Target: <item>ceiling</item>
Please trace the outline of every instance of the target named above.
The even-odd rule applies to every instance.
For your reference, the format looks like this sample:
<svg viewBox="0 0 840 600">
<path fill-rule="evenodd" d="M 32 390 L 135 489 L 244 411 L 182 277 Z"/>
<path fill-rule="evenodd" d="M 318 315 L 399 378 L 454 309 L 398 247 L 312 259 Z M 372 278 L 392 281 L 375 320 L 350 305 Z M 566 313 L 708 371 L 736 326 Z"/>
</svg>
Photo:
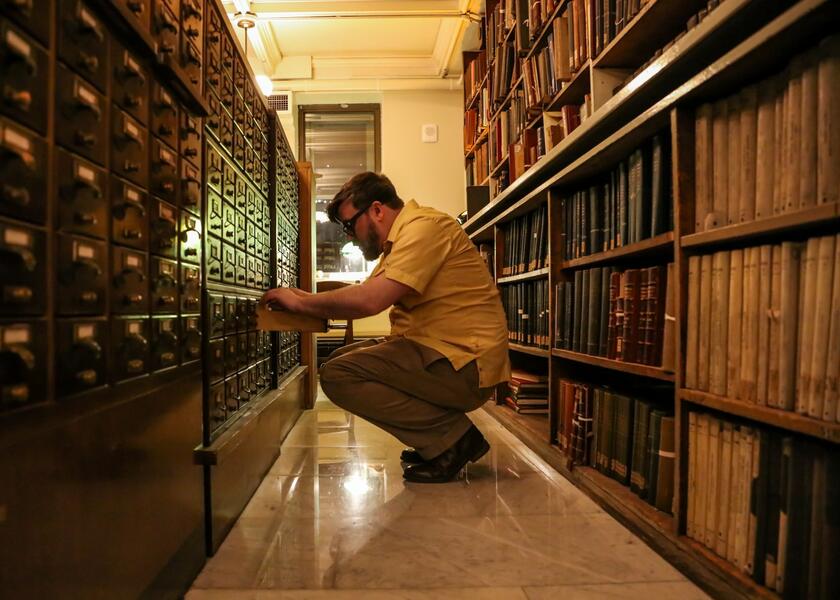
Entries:
<svg viewBox="0 0 840 600">
<path fill-rule="evenodd" d="M 222 2 L 234 25 L 244 12 L 251 11 L 257 27 L 248 30 L 248 56 L 256 74 L 265 74 L 273 80 L 275 90 L 323 91 L 403 89 L 456 89 L 461 83 L 461 50 L 477 45 L 478 26 L 468 17 L 481 12 L 481 0 L 235 0 Z M 245 30 L 235 27 L 243 46 Z"/>
</svg>

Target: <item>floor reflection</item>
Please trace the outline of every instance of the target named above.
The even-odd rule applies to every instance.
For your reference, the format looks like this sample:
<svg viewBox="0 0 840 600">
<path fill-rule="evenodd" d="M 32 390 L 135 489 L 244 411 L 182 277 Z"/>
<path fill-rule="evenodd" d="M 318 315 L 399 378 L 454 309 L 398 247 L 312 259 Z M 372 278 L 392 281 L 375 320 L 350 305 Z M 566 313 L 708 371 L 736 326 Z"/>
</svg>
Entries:
<svg viewBox="0 0 840 600">
<path fill-rule="evenodd" d="M 322 397 L 299 421 L 283 445 L 282 452 L 215 557 L 209 560 L 187 597 L 192 600 L 207 598 L 475 598 L 597 597 L 598 592 L 611 597 L 656 597 L 705 598 L 692 584 L 480 410 L 470 415 L 491 443 L 491 451 L 453 483 L 435 485 L 404 483 L 398 454 L 403 446 L 392 436 L 342 410 Z"/>
</svg>

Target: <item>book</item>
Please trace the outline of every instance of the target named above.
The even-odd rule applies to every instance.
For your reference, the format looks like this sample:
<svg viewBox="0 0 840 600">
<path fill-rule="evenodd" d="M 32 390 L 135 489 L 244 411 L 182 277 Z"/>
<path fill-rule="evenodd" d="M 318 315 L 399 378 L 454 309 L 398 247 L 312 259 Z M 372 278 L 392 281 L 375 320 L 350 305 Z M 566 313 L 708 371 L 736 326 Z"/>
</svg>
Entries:
<svg viewBox="0 0 840 600">
<path fill-rule="evenodd" d="M 840 104 L 837 100 L 840 95 L 840 35 L 833 35 L 820 42 L 820 54 L 817 77 L 817 200 L 818 204 L 834 203 L 840 201 L 840 172 L 837 168 L 836 160 L 840 153 Z"/>
<path fill-rule="evenodd" d="M 776 143 L 774 130 L 775 122 L 776 87 L 773 79 L 761 81 L 758 85 L 758 108 L 756 124 L 755 168 L 755 218 L 759 219 L 772 216 L 773 212 L 773 200 L 775 173 L 775 155 Z"/>
<path fill-rule="evenodd" d="M 685 386 L 690 389 L 697 389 L 699 384 L 698 369 L 699 336 L 701 327 L 700 318 L 700 299 L 701 295 L 700 278 L 701 258 L 696 255 L 688 257 L 688 277 L 687 324 L 685 374 Z"/>
<path fill-rule="evenodd" d="M 795 405 L 795 398 L 797 355 L 797 324 L 799 316 L 799 289 L 801 244 L 794 242 L 783 242 L 781 248 L 781 259 L 779 333 L 779 380 L 778 407 L 787 410 L 792 410 Z"/>
<path fill-rule="evenodd" d="M 660 442 L 657 450 L 658 456 L 656 478 L 657 476 L 655 505 L 657 509 L 671 515 L 673 502 L 674 484 L 675 443 L 674 416 L 663 415 L 660 422 L 660 430 L 659 434 Z"/>
<path fill-rule="evenodd" d="M 713 211 L 712 198 L 714 187 L 713 175 L 714 171 L 713 146 L 713 132 L 714 112 L 711 104 L 703 104 L 697 110 L 695 121 L 695 220 L 694 229 L 696 233 L 706 230 L 707 216 Z"/>
<path fill-rule="evenodd" d="M 665 307 L 663 317 L 663 334 L 661 367 L 667 372 L 674 372 L 676 364 L 676 316 L 675 312 L 676 306 L 676 282 L 674 278 L 675 264 L 670 262 L 667 266 L 665 301 Z"/>
<path fill-rule="evenodd" d="M 836 239 L 834 235 L 817 238 L 816 278 L 813 321 L 814 321 L 812 340 L 805 339 L 804 344 L 811 343 L 810 360 L 806 379 L 807 415 L 822 420 L 827 368 L 827 358 L 830 351 L 828 346 L 830 329 L 832 293 Z"/>
<path fill-rule="evenodd" d="M 817 284 L 818 257 L 820 245 L 819 238 L 813 237 L 808 239 L 804 250 L 802 272 L 805 281 L 800 282 L 800 298 L 797 346 L 798 351 L 797 366 L 797 376 L 795 388 L 796 396 L 795 410 L 801 414 L 808 414 L 808 391 L 810 387 L 810 374 L 812 367 L 812 358 L 813 342 L 816 326 L 815 315 L 817 308 L 817 300 L 816 296 Z"/>
<path fill-rule="evenodd" d="M 756 201 L 757 169 L 761 168 L 757 162 L 759 91 L 756 85 L 745 87 L 740 94 L 739 137 L 738 145 L 740 152 L 739 168 L 737 174 L 740 178 L 738 185 L 739 201 L 738 222 L 746 222 L 753 221 L 756 217 Z"/>
<path fill-rule="evenodd" d="M 756 310 L 758 319 L 756 352 L 757 356 L 756 365 L 757 369 L 756 380 L 756 403 L 763 406 L 767 405 L 769 378 L 769 345 L 770 311 L 772 263 L 772 246 L 763 244 L 759 249 L 759 283 L 758 294 L 755 301 L 758 305 Z"/>
<path fill-rule="evenodd" d="M 838 384 L 840 377 L 840 234 L 835 239 L 834 269 L 832 280 L 831 303 L 831 313 L 827 346 L 826 373 L 824 388 L 823 413 L 821 418 L 825 421 L 840 421 L 840 401 L 840 391 Z"/>
<path fill-rule="evenodd" d="M 727 250 L 715 253 L 712 257 L 711 298 L 711 320 L 709 348 L 709 391 L 714 394 L 725 395 L 727 388 L 727 355 L 723 349 L 728 347 L 728 310 L 730 271 L 730 254 Z"/>
<path fill-rule="evenodd" d="M 744 311 L 743 300 L 743 260 L 744 252 L 740 249 L 735 249 L 730 252 L 729 289 L 730 295 L 728 305 L 728 330 L 726 360 L 726 395 L 731 398 L 737 397 L 740 378 L 741 338 L 741 328 Z"/>
<path fill-rule="evenodd" d="M 712 255 L 703 255 L 700 260 L 699 311 L 697 325 L 699 329 L 697 359 L 697 389 L 709 391 L 710 363 L 710 346 L 711 324 L 712 292 L 711 278 L 712 274 Z"/>
<path fill-rule="evenodd" d="M 718 555 L 725 558 L 727 551 L 730 516 L 730 494 L 733 487 L 732 469 L 733 455 L 733 424 L 727 421 L 722 424 L 719 463 L 720 482 L 718 499 L 719 503 L 718 508 L 717 534 L 715 550 Z"/>
<path fill-rule="evenodd" d="M 740 129 L 741 117 L 743 110 L 740 95 L 733 95 L 726 99 L 726 130 L 725 151 L 728 157 L 726 164 L 726 218 L 725 223 L 730 225 L 740 222 L 742 197 L 740 187 L 743 170 L 741 145 L 741 133 Z M 717 161 L 714 168 L 718 168 Z"/>
<path fill-rule="evenodd" d="M 730 158 L 728 149 L 729 139 L 728 131 L 729 121 L 727 100 L 723 99 L 714 103 L 713 108 L 712 131 L 712 167 L 713 171 L 711 201 L 711 210 L 707 218 L 706 229 L 713 229 L 726 224 L 728 219 L 729 163 Z"/>
</svg>

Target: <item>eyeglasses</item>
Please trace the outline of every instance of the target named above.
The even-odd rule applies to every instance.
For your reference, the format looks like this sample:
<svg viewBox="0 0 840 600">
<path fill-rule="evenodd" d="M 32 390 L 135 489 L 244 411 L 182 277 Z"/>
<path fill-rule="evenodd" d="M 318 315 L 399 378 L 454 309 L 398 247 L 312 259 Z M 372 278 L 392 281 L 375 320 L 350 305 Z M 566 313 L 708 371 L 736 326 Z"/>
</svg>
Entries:
<svg viewBox="0 0 840 600">
<path fill-rule="evenodd" d="M 369 209 L 371 205 L 369 205 L 366 207 L 361 209 L 354 214 L 351 218 L 346 221 L 341 221 L 342 228 L 345 233 L 349 236 L 355 237 L 355 224 L 359 217 L 363 214 Z"/>
</svg>

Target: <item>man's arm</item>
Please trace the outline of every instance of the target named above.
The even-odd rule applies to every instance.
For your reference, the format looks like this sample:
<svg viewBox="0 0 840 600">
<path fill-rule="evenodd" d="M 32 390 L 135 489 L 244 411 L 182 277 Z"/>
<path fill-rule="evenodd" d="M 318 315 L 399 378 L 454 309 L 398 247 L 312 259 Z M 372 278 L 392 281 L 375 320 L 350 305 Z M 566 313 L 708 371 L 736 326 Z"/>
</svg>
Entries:
<svg viewBox="0 0 840 600">
<path fill-rule="evenodd" d="M 299 290 L 287 288 L 278 288 L 270 290 L 263 295 L 263 302 L 272 303 L 286 310 L 320 318 L 349 319 L 356 319 L 375 315 L 397 302 L 412 289 L 408 286 L 380 275 L 370 278 L 361 284 L 349 286 L 331 291 L 312 294 L 303 293 Z"/>
</svg>

